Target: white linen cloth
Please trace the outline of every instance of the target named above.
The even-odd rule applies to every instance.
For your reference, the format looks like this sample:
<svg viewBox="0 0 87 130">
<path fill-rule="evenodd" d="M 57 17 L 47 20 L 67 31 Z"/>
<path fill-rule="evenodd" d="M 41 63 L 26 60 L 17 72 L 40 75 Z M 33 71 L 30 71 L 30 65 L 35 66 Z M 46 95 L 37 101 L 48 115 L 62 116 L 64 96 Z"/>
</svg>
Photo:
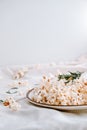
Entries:
<svg viewBox="0 0 87 130">
<path fill-rule="evenodd" d="M 0 99 L 4 99 L 10 96 L 12 96 L 16 99 L 21 99 L 21 100 L 19 102 L 21 105 L 21 109 L 18 111 L 13 111 L 11 110 L 7 107 L 0 104 L 0 130 L 74 130 L 72 129 L 81 130 L 87 130 L 87 112 L 86 110 L 82 111 L 63 111 L 45 108 L 38 107 L 33 105 L 28 102 L 28 99 L 22 99 L 20 98 L 26 97 L 25 96 L 27 91 L 31 88 L 35 86 L 35 84 L 38 84 L 40 80 L 42 75 L 51 73 L 51 72 L 55 73 L 60 67 L 61 71 L 64 67 L 65 65 L 65 70 L 68 70 L 68 68 L 75 69 L 77 70 L 82 67 L 82 70 L 86 70 L 87 66 L 86 61 L 85 63 L 81 63 L 74 66 L 67 63 L 67 65 L 62 64 L 58 65 L 53 64 L 47 65 L 39 65 L 31 67 L 28 74 L 26 75 L 24 79 L 27 79 L 29 82 L 29 86 L 19 88 L 23 93 L 24 91 L 24 96 L 21 96 L 15 93 L 16 94 L 8 94 L 5 92 L 11 88 L 8 85 L 8 84 L 13 82 L 14 81 L 11 77 L 10 73 L 8 71 L 7 73 L 7 67 L 1 68 L 0 75 L 3 78 L 1 79 L 0 80 Z M 16 68 L 14 67 L 8 67 L 8 68 L 12 69 Z M 17 65 L 16 67 L 17 68 Z"/>
</svg>

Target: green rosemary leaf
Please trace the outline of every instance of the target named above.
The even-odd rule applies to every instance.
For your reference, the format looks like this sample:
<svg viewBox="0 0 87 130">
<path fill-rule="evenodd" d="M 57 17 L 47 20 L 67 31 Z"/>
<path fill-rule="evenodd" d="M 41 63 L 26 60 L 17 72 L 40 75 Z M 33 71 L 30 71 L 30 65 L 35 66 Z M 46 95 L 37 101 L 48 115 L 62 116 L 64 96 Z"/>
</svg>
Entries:
<svg viewBox="0 0 87 130">
<path fill-rule="evenodd" d="M 58 75 L 58 81 L 62 80 L 60 79 L 65 79 L 66 80 L 65 83 L 66 84 L 70 82 L 71 81 L 76 80 L 74 79 L 79 79 L 82 73 L 83 72 L 76 71 L 78 72 L 70 72 L 67 74 Z"/>
<path fill-rule="evenodd" d="M 18 92 L 19 91 L 10 92 L 12 91 L 7 91 L 6 93 L 10 94 L 14 94 Z"/>
<path fill-rule="evenodd" d="M 19 88 L 15 87 L 10 89 L 5 93 L 12 94 L 14 94 L 18 92 L 19 91 L 12 91 Z"/>
<path fill-rule="evenodd" d="M 14 89 L 18 89 L 18 87 L 14 87 L 9 90 Z"/>
<path fill-rule="evenodd" d="M 2 100 L 0 100 L 0 102 L 5 102 Z"/>
</svg>

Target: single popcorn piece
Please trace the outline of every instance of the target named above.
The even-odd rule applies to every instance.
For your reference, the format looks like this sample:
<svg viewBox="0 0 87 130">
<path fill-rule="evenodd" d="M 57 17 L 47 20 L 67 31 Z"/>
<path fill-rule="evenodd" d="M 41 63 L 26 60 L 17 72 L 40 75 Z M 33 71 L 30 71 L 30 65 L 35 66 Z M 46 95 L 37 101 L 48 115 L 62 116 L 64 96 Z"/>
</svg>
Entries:
<svg viewBox="0 0 87 130">
<path fill-rule="evenodd" d="M 29 70 L 29 68 L 27 67 L 25 67 L 21 69 L 16 71 L 13 75 L 13 79 L 19 79 L 25 76 L 25 75 Z"/>
<path fill-rule="evenodd" d="M 29 84 L 28 80 L 21 80 L 17 81 L 12 82 L 14 83 L 9 84 L 9 86 L 14 87 L 19 87 L 28 86 Z"/>
<path fill-rule="evenodd" d="M 11 98 L 6 99 L 3 103 L 4 106 L 8 106 L 11 110 L 16 111 L 18 111 L 21 107 L 21 105 L 17 102 L 13 99 L 15 98 L 9 97 Z"/>
<path fill-rule="evenodd" d="M 24 74 L 26 74 L 22 71 L 20 70 L 14 73 L 16 74 L 13 75 L 13 79 L 18 79 L 24 77 Z"/>
<path fill-rule="evenodd" d="M 10 103 L 9 108 L 12 109 L 13 111 L 17 111 L 20 110 L 21 106 L 21 105 L 16 102 L 11 104 Z"/>
</svg>

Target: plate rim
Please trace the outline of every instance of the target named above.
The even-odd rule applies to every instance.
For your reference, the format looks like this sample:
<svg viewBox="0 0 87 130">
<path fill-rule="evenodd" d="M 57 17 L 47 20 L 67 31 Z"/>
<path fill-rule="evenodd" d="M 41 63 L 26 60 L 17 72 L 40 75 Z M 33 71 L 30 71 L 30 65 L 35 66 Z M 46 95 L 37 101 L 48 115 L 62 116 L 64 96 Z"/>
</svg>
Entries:
<svg viewBox="0 0 87 130">
<path fill-rule="evenodd" d="M 26 99 L 27 97 L 28 101 L 34 105 L 36 105 L 40 107 L 52 108 L 64 110 L 70 110 L 75 109 L 73 110 L 80 109 L 87 109 L 87 104 L 81 105 L 54 105 L 42 103 L 36 102 L 32 100 L 29 96 L 29 94 L 37 87 L 30 89 L 26 94 Z"/>
</svg>

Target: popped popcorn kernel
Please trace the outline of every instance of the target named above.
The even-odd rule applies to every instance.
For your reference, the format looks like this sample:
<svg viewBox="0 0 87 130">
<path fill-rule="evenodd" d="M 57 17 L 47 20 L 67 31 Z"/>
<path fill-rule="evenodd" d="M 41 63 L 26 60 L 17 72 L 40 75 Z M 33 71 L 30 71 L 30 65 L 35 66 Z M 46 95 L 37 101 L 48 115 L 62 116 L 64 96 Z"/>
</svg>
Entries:
<svg viewBox="0 0 87 130">
<path fill-rule="evenodd" d="M 18 111 L 21 107 L 21 105 L 17 102 L 13 99 L 15 98 L 9 97 L 11 98 L 7 98 L 3 103 L 4 106 L 8 106 L 12 111 Z"/>
<path fill-rule="evenodd" d="M 13 78 L 14 79 L 19 79 L 24 77 L 25 75 L 29 70 L 29 68 L 27 67 L 23 67 L 25 68 L 20 69 L 15 72 L 14 71 Z"/>
</svg>

